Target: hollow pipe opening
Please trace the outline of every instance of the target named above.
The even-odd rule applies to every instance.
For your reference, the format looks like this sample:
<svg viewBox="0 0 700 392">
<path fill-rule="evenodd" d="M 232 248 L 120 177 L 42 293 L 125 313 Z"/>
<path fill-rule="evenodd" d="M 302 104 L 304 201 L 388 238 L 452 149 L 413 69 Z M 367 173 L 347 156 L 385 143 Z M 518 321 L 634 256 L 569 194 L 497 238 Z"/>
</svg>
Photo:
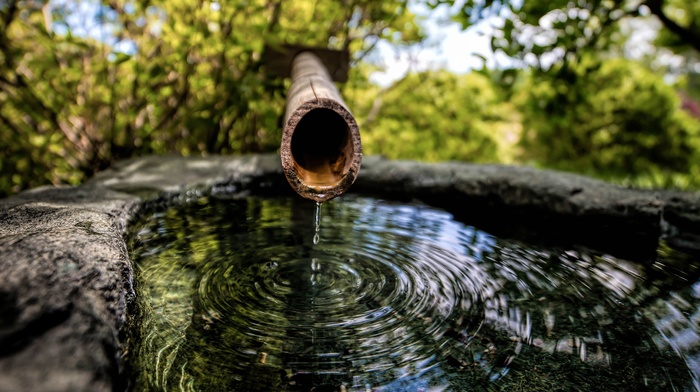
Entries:
<svg viewBox="0 0 700 392">
<path fill-rule="evenodd" d="M 347 174 L 352 162 L 352 158 L 355 153 L 350 129 L 345 119 L 339 114 L 333 110 L 325 108 L 315 108 L 306 113 L 301 119 L 297 125 L 291 140 L 291 151 L 293 167 L 301 181 L 310 187 L 332 187 L 337 185 Z"/>
<path fill-rule="evenodd" d="M 320 202 L 326 201 L 343 194 L 354 182 L 360 168 L 362 157 L 362 149 L 358 125 L 342 99 L 322 61 L 313 52 L 301 52 L 294 57 L 292 65 L 292 82 L 287 95 L 287 104 L 280 150 L 283 172 L 292 187 L 300 196 Z"/>
</svg>

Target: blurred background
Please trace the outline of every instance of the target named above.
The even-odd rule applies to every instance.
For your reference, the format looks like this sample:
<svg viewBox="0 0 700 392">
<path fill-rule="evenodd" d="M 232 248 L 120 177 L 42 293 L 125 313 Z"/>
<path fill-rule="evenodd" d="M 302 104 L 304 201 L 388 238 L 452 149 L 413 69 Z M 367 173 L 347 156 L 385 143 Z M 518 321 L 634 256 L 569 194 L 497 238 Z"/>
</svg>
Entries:
<svg viewBox="0 0 700 392">
<path fill-rule="evenodd" d="M 148 154 L 204 155 L 273 152 L 279 149 L 287 81 L 267 77 L 262 54 L 264 46 L 288 43 L 350 50 L 352 61 L 349 81 L 339 87 L 360 125 L 365 153 L 400 159 L 521 164 L 581 173 L 632 186 L 700 190 L 700 2 L 683 0 L 193 0 L 0 0 L 0 197 L 43 184 L 78 184 L 117 160 Z"/>
</svg>

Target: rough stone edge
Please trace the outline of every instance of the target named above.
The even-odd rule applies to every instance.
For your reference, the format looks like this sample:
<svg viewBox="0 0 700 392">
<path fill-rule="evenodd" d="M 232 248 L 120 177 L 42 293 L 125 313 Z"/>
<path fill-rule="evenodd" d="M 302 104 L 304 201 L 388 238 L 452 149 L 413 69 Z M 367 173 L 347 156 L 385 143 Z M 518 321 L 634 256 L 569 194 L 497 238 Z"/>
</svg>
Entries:
<svg viewBox="0 0 700 392">
<path fill-rule="evenodd" d="M 198 189 L 216 189 L 219 183 L 226 192 L 243 190 L 257 177 L 257 186 L 264 186 L 264 177 L 281 172 L 278 156 L 246 156 L 232 158 L 216 157 L 197 159 L 169 157 L 148 157 L 120 163 L 112 170 L 100 174 L 80 187 L 40 187 L 0 201 L 0 392 L 37 391 L 123 391 L 128 387 L 121 345 L 130 305 L 133 301 L 133 272 L 125 241 L 129 223 L 151 203 L 172 202 L 198 194 Z"/>
<path fill-rule="evenodd" d="M 170 202 L 199 196 L 203 192 L 288 192 L 277 154 L 235 157 L 183 158 L 175 157 L 147 157 L 123 162 L 79 187 L 38 188 L 0 201 L 0 391 L 97 391 L 122 390 L 126 387 L 120 342 L 132 298 L 132 271 L 125 243 L 128 225 L 149 203 Z M 431 164 L 366 157 L 361 173 L 351 191 L 376 194 L 397 199 L 417 199 L 448 210 L 457 216 L 496 217 L 501 225 L 526 224 L 534 218 L 560 225 L 578 228 L 569 232 L 588 232 L 594 237 L 628 232 L 630 241 L 654 239 L 662 235 L 696 244 L 700 227 L 700 194 L 626 189 L 581 176 L 522 167 L 455 163 Z"/>
</svg>

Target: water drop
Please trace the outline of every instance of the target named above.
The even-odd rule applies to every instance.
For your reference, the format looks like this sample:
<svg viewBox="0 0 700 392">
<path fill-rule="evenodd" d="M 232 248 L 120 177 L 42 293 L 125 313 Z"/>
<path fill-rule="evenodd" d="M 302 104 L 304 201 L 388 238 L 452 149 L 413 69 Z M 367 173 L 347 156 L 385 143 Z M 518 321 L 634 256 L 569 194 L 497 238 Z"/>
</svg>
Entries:
<svg viewBox="0 0 700 392">
<path fill-rule="evenodd" d="M 314 245 L 318 244 L 318 243 L 320 239 L 320 234 L 321 214 L 321 210 L 322 202 L 316 202 L 315 226 L 315 233 L 313 239 L 313 243 Z"/>
</svg>

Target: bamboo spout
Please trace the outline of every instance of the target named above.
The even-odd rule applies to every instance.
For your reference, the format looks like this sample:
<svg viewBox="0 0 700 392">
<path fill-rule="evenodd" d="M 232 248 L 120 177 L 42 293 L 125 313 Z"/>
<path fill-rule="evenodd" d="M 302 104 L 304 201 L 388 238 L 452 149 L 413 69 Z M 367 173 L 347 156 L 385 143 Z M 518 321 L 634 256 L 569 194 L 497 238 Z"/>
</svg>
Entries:
<svg viewBox="0 0 700 392">
<path fill-rule="evenodd" d="M 310 52 L 302 52 L 295 56 L 292 65 L 292 84 L 288 92 L 283 134 L 281 144 L 281 157 L 284 173 L 292 188 L 303 197 L 320 202 L 329 200 L 344 193 L 354 182 L 359 172 L 362 156 L 362 149 L 358 125 L 340 96 L 327 70 L 318 57 Z"/>
</svg>

